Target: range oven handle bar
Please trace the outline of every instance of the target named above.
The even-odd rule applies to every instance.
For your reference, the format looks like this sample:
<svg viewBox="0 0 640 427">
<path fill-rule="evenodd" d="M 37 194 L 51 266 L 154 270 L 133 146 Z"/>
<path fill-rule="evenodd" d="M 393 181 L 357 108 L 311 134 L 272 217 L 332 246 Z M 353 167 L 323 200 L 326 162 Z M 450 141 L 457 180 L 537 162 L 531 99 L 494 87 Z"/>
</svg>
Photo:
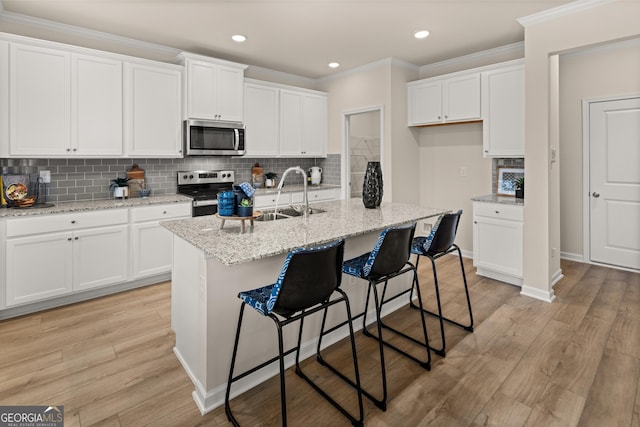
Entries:
<svg viewBox="0 0 640 427">
<path fill-rule="evenodd" d="M 207 206 L 218 205 L 218 203 L 217 199 L 213 199 L 211 200 L 203 200 L 193 201 L 193 207 L 198 207 Z"/>
</svg>

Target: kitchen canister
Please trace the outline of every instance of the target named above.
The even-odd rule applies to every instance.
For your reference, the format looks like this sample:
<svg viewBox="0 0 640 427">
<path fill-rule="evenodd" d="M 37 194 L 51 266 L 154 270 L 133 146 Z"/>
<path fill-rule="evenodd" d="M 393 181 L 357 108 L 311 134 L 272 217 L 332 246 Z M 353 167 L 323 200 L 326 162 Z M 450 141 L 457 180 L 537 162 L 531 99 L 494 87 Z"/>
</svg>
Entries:
<svg viewBox="0 0 640 427">
<path fill-rule="evenodd" d="M 235 191 L 225 191 L 217 194 L 218 206 L 218 215 L 223 216 L 232 216 L 235 214 L 236 196 Z"/>
</svg>

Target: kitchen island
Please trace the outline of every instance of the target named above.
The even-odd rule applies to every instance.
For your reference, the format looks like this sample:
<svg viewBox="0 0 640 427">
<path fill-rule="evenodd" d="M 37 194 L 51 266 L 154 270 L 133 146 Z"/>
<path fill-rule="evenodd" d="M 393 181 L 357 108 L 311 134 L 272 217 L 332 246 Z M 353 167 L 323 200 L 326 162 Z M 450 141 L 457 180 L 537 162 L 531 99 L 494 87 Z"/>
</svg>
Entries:
<svg viewBox="0 0 640 427">
<path fill-rule="evenodd" d="M 440 215 L 444 210 L 397 203 L 385 203 L 377 209 L 365 209 L 360 198 L 313 204 L 314 209 L 322 209 L 326 212 L 312 214 L 306 219 L 302 217 L 255 223 L 244 235 L 239 233 L 240 225 L 220 227 L 221 220 L 213 216 L 198 217 L 160 223 L 174 234 L 172 281 L 172 326 L 176 335 L 175 353 L 195 386 L 193 397 L 203 415 L 223 403 L 234 337 L 240 305 L 237 295 L 240 291 L 256 288 L 275 282 L 288 252 L 296 247 L 313 246 L 342 238 L 346 238 L 345 259 L 359 255 L 372 249 L 382 229 Z M 276 330 L 255 311 L 248 310 L 244 321 L 237 363 L 238 372 L 262 362 L 277 354 Z M 344 275 L 342 286 L 349 296 L 353 314 L 363 312 L 367 288 L 366 281 Z M 321 318 L 319 314 L 307 319 L 301 352 L 302 357 L 313 355 Z M 275 364 L 238 382 L 234 390 L 238 394 L 277 374 L 278 370 Z M 344 309 L 336 308 L 329 312 L 328 326 L 337 324 L 346 319 Z M 322 342 L 327 346 L 345 337 L 348 331 L 344 327 L 328 335 Z M 399 283 L 389 289 L 399 292 L 411 285 L 410 274 L 393 279 Z M 290 348 L 296 341 L 297 326 L 284 329 L 285 344 Z M 407 303 L 402 297 L 385 306 L 384 315 Z M 293 363 L 293 355 L 289 356 L 287 367 Z M 353 326 L 361 329 L 361 323 Z"/>
</svg>

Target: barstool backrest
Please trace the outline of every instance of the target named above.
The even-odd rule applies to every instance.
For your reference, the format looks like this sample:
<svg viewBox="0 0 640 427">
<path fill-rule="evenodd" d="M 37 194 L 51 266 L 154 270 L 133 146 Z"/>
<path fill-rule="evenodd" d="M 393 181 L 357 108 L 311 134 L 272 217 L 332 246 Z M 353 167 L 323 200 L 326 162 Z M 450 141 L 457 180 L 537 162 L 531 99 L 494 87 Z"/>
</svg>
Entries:
<svg viewBox="0 0 640 427">
<path fill-rule="evenodd" d="M 275 303 L 273 307 L 273 311 L 287 318 L 295 313 L 326 301 L 341 284 L 342 272 L 342 265 L 344 253 L 344 241 L 342 239 L 325 245 L 309 248 L 300 248 L 291 252 L 287 258 L 272 293 L 272 298 L 275 297 Z"/>
<path fill-rule="evenodd" d="M 391 227 L 384 230 L 381 234 L 374 248 L 371 252 L 368 260 L 364 268 L 365 277 L 382 277 L 400 271 L 405 265 L 409 259 L 411 252 L 411 246 L 415 230 L 416 222 L 405 226 Z"/>
<path fill-rule="evenodd" d="M 463 212 L 461 209 L 456 212 L 442 215 L 436 225 L 434 225 L 433 238 L 430 242 L 430 246 L 425 248 L 427 255 L 434 255 L 448 250 L 455 242 L 457 230 L 461 216 Z"/>
</svg>

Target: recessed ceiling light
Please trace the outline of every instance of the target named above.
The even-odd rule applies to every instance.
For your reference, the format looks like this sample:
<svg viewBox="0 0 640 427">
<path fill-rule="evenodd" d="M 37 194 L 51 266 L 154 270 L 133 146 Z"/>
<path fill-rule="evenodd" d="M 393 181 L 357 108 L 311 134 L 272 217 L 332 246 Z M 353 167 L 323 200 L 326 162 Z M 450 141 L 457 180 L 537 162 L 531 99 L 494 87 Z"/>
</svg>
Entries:
<svg viewBox="0 0 640 427">
<path fill-rule="evenodd" d="M 243 35 L 239 34 L 237 34 L 232 36 L 232 40 L 239 43 L 243 42 L 247 40 L 247 37 Z"/>
<path fill-rule="evenodd" d="M 336 68 L 340 66 L 340 64 L 336 62 L 332 62 L 327 65 L 332 68 Z"/>
<path fill-rule="evenodd" d="M 426 30 L 419 30 L 421 31 L 417 31 L 414 33 L 414 37 L 418 39 L 423 39 L 429 36 L 430 32 Z"/>
</svg>

